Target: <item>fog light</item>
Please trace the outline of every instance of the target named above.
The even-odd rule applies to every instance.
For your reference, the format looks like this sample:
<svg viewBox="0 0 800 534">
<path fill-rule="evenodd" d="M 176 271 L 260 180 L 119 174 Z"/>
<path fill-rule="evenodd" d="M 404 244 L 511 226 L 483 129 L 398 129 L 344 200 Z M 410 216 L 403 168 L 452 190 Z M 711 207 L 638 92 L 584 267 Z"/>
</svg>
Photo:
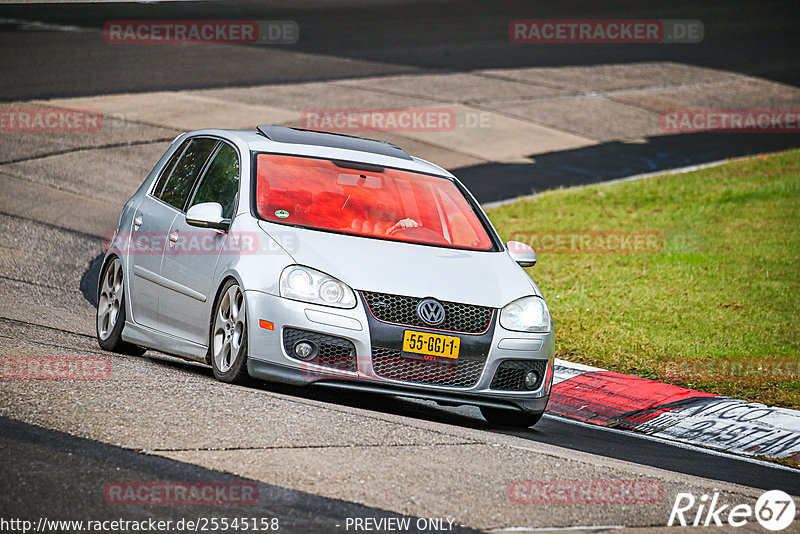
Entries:
<svg viewBox="0 0 800 534">
<path fill-rule="evenodd" d="M 306 360 L 311 359 L 315 356 L 315 349 L 314 345 L 310 342 L 305 341 L 301 341 L 296 343 L 294 347 L 294 352 L 297 357 L 302 360 Z"/>
<path fill-rule="evenodd" d="M 540 375 L 535 371 L 529 371 L 524 378 L 524 384 L 528 389 L 533 390 L 538 387 L 538 383 L 540 379 Z"/>
</svg>

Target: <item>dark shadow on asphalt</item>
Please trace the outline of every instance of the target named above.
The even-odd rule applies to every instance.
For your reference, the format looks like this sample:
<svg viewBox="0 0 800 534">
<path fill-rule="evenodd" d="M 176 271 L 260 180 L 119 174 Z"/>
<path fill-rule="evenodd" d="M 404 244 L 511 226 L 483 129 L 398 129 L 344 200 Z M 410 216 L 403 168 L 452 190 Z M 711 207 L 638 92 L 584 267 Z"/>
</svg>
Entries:
<svg viewBox="0 0 800 534">
<path fill-rule="evenodd" d="M 533 155 L 534 163 L 490 163 L 453 170 L 481 203 L 503 200 L 556 188 L 591 184 L 643 174 L 720 161 L 726 159 L 780 151 L 800 147 L 800 134 L 756 133 L 692 133 L 648 137 L 634 143 L 618 141 L 577 149 Z"/>
<path fill-rule="evenodd" d="M 104 253 L 100 253 L 90 261 L 87 268 L 81 278 L 79 288 L 85 299 L 93 306 L 97 306 L 98 299 L 97 290 L 100 271 L 104 257 Z"/>
<path fill-rule="evenodd" d="M 191 360 L 181 358 L 152 350 L 148 350 L 143 357 L 149 359 L 153 364 L 174 370 L 190 371 L 213 379 L 213 372 L 210 366 Z"/>
<path fill-rule="evenodd" d="M 0 417 L 0 447 L 3 451 L 3 460 L 0 464 L 0 479 L 13 486 L 0 493 L 0 507 L 4 516 L 37 521 L 40 517 L 65 520 L 172 520 L 174 525 L 181 518 L 195 520 L 202 517 L 251 518 L 279 518 L 280 532 L 305 533 L 329 533 L 343 528 L 348 517 L 397 518 L 404 517 L 392 512 L 257 482 L 258 502 L 252 505 L 211 506 L 195 505 L 126 505 L 108 504 L 104 498 L 104 488 L 107 483 L 124 481 L 175 482 L 252 482 L 234 475 L 106 444 Z M 410 532 L 419 532 L 412 517 Z M 472 530 L 455 527 L 455 532 L 477 532 Z M 179 532 L 190 529 L 179 530 L 173 527 L 168 531 Z"/>
</svg>

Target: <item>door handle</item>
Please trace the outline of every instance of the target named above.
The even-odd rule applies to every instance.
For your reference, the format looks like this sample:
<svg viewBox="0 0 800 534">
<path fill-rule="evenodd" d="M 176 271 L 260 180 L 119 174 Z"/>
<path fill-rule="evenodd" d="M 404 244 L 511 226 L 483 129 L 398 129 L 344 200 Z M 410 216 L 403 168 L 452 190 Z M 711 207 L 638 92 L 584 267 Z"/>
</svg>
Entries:
<svg viewBox="0 0 800 534">
<path fill-rule="evenodd" d="M 170 243 L 175 243 L 178 241 L 179 237 L 178 231 L 173 231 L 168 236 Z"/>
<path fill-rule="evenodd" d="M 137 215 L 134 220 L 133 223 L 134 226 L 137 230 L 143 223 L 143 219 L 142 215 Z"/>
</svg>

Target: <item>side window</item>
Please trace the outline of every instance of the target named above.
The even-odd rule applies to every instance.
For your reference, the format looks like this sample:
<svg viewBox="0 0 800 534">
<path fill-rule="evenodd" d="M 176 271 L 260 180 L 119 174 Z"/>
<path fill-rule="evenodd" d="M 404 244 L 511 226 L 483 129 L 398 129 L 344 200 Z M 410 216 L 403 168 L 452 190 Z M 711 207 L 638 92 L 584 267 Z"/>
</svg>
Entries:
<svg viewBox="0 0 800 534">
<path fill-rule="evenodd" d="M 217 202 L 223 206 L 223 218 L 232 218 L 238 192 L 240 165 L 238 155 L 235 149 L 230 145 L 223 143 L 203 178 L 191 203 L 191 206 L 205 202 Z"/>
<path fill-rule="evenodd" d="M 163 187 L 155 192 L 155 196 L 177 208 L 183 210 L 186 201 L 199 174 L 218 142 L 216 139 L 201 138 L 191 140 L 164 183 Z"/>
<path fill-rule="evenodd" d="M 177 162 L 191 141 L 192 140 L 186 140 L 181 145 L 173 154 L 162 171 L 153 190 L 153 195 L 159 198 L 163 191 L 164 187 L 172 172 Z"/>
</svg>

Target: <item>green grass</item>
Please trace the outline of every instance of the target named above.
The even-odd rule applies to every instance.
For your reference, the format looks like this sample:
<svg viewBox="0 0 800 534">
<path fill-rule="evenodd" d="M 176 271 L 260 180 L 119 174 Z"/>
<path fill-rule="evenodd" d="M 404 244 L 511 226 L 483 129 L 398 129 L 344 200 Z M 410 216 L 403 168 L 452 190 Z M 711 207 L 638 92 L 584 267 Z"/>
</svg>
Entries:
<svg viewBox="0 0 800 534">
<path fill-rule="evenodd" d="M 633 182 L 553 191 L 491 210 L 489 215 L 505 239 L 532 232 L 657 231 L 663 235 L 663 249 L 656 253 L 633 254 L 559 253 L 537 250 L 539 263 L 528 271 L 546 296 L 556 324 L 558 357 L 706 391 L 777 405 L 800 409 L 800 377 L 794 376 L 744 379 L 724 373 L 702 376 L 676 376 L 666 370 L 723 363 L 730 361 L 763 362 L 800 361 L 800 190 L 800 150 L 730 163 L 686 174 L 668 175 Z"/>
</svg>

